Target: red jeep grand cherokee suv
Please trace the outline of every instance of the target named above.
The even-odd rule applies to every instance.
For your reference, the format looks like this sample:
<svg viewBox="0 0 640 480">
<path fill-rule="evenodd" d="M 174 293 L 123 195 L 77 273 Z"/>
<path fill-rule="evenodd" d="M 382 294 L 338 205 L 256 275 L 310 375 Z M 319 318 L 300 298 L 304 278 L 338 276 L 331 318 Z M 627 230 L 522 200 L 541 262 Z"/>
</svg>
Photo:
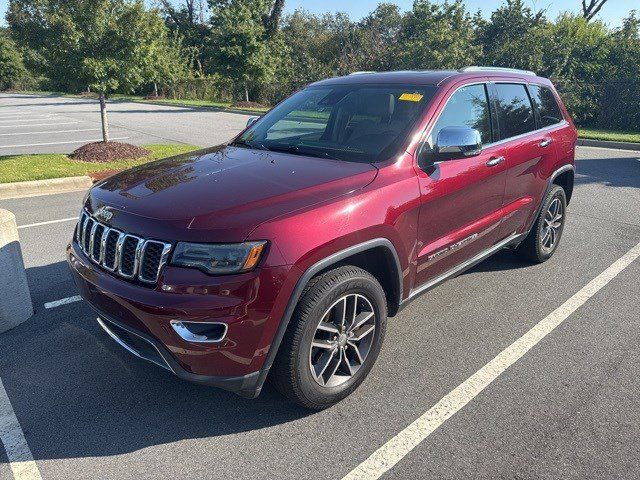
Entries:
<svg viewBox="0 0 640 480">
<path fill-rule="evenodd" d="M 534 263 L 546 261 L 558 247 L 573 186 L 576 130 L 550 81 L 525 71 L 471 67 L 458 71 L 419 71 L 355 74 L 314 83 L 282 102 L 226 145 L 163 160 L 120 173 L 94 186 L 88 194 L 67 257 L 80 293 L 98 313 L 100 326 L 121 346 L 187 380 L 217 386 L 252 398 L 258 395 L 267 376 L 282 394 L 309 408 L 324 408 L 347 396 L 364 380 L 380 352 L 387 320 L 413 298 L 506 247 Z"/>
</svg>

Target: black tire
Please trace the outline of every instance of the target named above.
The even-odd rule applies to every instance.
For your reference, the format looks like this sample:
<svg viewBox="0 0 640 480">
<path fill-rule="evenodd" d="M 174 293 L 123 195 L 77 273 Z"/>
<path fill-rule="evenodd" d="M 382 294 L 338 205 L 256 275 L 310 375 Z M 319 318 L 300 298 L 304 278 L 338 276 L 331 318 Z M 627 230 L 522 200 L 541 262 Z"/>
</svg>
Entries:
<svg viewBox="0 0 640 480">
<path fill-rule="evenodd" d="M 566 219 L 566 205 L 567 207 L 566 195 L 563 188 L 557 185 L 553 185 L 543 200 L 542 207 L 527 237 L 518 246 L 514 251 L 518 256 L 533 263 L 540 263 L 544 262 L 550 258 L 556 250 L 560 242 Z M 550 207 L 556 200 L 560 203 L 562 217 L 559 221 L 559 226 L 554 231 L 555 239 L 550 246 L 547 232 L 545 218 L 549 219 L 549 211 Z"/>
<path fill-rule="evenodd" d="M 387 310 L 385 293 L 378 281 L 368 272 L 358 267 L 347 265 L 338 267 L 313 278 L 306 287 L 297 305 L 270 372 L 269 380 L 280 393 L 294 402 L 310 409 L 319 410 L 332 406 L 353 392 L 365 379 L 375 362 L 383 342 L 386 326 Z M 317 329 L 321 320 L 326 319 L 325 313 L 339 303 L 343 297 L 356 294 L 354 308 L 358 308 L 358 297 L 365 297 L 367 308 L 371 307 L 375 316 L 370 321 L 375 325 L 368 343 L 368 351 L 355 373 L 350 376 L 346 374 L 340 385 L 321 385 L 312 372 L 312 364 L 313 353 L 311 345 L 318 333 Z M 349 346 L 338 346 L 329 351 L 345 348 L 345 362 Z M 343 370 L 341 365 L 337 373 Z"/>
</svg>

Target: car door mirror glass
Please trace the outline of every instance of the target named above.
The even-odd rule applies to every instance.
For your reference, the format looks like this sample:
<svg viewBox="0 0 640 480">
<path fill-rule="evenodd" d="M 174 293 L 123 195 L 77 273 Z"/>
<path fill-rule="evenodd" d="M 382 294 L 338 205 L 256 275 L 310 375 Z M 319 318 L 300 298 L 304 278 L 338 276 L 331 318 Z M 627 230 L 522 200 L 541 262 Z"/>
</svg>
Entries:
<svg viewBox="0 0 640 480">
<path fill-rule="evenodd" d="M 247 120 L 246 127 L 247 128 L 253 125 L 260 117 L 256 116 L 252 116 Z"/>
</svg>

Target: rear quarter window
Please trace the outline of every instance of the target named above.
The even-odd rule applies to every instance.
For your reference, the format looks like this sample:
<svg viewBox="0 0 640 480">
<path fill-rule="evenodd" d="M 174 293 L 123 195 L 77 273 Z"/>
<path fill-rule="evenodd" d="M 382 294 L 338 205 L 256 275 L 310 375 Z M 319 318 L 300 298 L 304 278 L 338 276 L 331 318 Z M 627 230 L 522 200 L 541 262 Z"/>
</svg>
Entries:
<svg viewBox="0 0 640 480">
<path fill-rule="evenodd" d="M 522 84 L 514 84 L 498 83 L 494 85 L 495 91 L 495 99 L 500 129 L 500 135 L 501 139 L 505 139 L 527 133 L 536 129 L 533 107 L 525 86 Z"/>
<path fill-rule="evenodd" d="M 538 115 L 538 123 L 540 128 L 542 128 L 560 123 L 564 120 L 561 110 L 553 93 L 549 88 L 537 85 L 529 85 L 529 91 L 536 110 Z"/>
</svg>

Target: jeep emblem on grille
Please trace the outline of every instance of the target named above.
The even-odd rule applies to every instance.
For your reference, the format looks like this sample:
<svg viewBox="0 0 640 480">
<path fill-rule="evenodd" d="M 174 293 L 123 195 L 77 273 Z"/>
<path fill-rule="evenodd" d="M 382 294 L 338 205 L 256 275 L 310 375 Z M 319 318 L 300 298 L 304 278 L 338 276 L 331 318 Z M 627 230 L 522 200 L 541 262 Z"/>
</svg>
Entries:
<svg viewBox="0 0 640 480">
<path fill-rule="evenodd" d="M 108 222 L 113 216 L 113 212 L 108 210 L 108 207 L 102 206 L 94 212 L 94 217 L 104 222 Z"/>
</svg>

